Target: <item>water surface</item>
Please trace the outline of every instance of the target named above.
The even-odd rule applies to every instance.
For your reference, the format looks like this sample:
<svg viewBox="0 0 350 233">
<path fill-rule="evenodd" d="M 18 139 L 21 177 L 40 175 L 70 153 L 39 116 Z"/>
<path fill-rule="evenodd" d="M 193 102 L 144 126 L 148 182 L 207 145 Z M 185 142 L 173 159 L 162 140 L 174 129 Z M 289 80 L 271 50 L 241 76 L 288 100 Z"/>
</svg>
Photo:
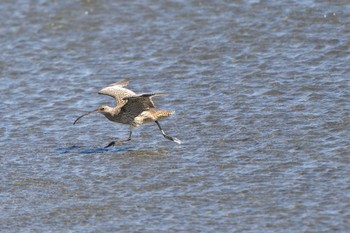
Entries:
<svg viewBox="0 0 350 233">
<path fill-rule="evenodd" d="M 30 1 L 18 0 L 0 2 L 0 33 L 1 39 L 0 74 L 0 148 L 0 225 L 3 232 L 346 232 L 350 227 L 350 181 L 349 136 L 350 88 L 349 70 L 350 6 L 344 1 L 309 0 L 305 1 L 159 1 L 145 0 L 136 2 L 99 0 L 63 1 Z M 109 84 L 125 78 L 130 79 L 130 88 L 138 93 L 157 92 L 169 92 L 168 96 L 154 98 L 158 108 L 175 110 L 176 114 L 160 123 L 166 132 L 184 141 L 181 146 L 163 138 L 155 123 L 134 130 L 133 141 L 110 149 L 103 149 L 112 139 L 128 137 L 128 127 L 110 123 L 99 114 L 84 118 L 76 125 L 72 125 L 76 117 L 103 104 L 114 105 L 111 97 L 97 95 L 97 91 Z"/>
</svg>

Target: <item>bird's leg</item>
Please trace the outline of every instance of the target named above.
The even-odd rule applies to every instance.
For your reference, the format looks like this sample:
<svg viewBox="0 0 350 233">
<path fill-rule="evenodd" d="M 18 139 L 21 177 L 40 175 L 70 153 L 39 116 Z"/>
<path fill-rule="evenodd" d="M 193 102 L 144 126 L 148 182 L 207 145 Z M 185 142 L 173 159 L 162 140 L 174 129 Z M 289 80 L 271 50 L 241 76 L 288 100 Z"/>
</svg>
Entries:
<svg viewBox="0 0 350 233">
<path fill-rule="evenodd" d="M 179 144 L 181 144 L 181 140 L 178 139 L 174 137 L 172 137 L 165 133 L 162 129 L 158 121 L 155 121 L 155 122 L 158 126 L 161 132 L 164 137 L 175 142 Z"/>
<path fill-rule="evenodd" d="M 118 142 L 124 142 L 131 141 L 132 139 L 132 127 L 131 125 L 129 131 L 129 135 L 128 139 L 122 140 L 113 141 L 108 144 L 105 148 L 107 148 L 113 146 Z"/>
<path fill-rule="evenodd" d="M 132 137 L 132 127 L 131 125 L 129 131 L 129 135 L 128 139 L 124 140 L 127 141 L 131 141 Z"/>
</svg>

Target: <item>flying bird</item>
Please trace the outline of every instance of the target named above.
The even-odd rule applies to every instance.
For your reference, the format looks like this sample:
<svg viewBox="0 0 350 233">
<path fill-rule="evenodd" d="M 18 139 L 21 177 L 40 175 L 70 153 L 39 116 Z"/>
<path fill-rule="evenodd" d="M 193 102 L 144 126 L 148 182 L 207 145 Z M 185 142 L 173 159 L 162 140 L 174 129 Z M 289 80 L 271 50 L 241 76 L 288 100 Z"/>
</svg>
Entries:
<svg viewBox="0 0 350 233">
<path fill-rule="evenodd" d="M 105 148 L 112 146 L 121 141 L 130 141 L 132 138 L 132 131 L 133 127 L 137 127 L 146 123 L 155 122 L 164 137 L 179 144 L 181 144 L 180 140 L 165 133 L 161 127 L 158 121 L 167 117 L 176 112 L 173 111 L 156 109 L 152 99 L 155 96 L 164 95 L 164 93 L 137 94 L 125 87 L 129 84 L 129 80 L 122 80 L 102 89 L 97 93 L 114 97 L 117 103 L 115 107 L 110 107 L 106 105 L 101 106 L 95 110 L 86 113 L 77 118 L 74 122 L 73 125 L 77 123 L 84 116 L 94 113 L 101 113 L 109 120 L 118 123 L 129 125 L 129 137 L 125 140 L 119 140 L 110 142 Z"/>
</svg>

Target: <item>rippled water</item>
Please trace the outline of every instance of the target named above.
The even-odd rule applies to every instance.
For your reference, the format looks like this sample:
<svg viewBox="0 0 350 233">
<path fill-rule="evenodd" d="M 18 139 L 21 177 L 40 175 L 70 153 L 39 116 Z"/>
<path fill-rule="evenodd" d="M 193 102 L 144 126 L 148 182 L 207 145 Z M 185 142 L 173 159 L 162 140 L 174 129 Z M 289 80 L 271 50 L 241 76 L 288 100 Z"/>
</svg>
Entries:
<svg viewBox="0 0 350 233">
<path fill-rule="evenodd" d="M 349 70 L 350 6 L 347 1 L 314 0 L 302 1 L 261 1 L 257 0 L 217 1 L 109 1 L 105 0 L 57 1 L 7 1 L 0 2 L 0 32 L 1 42 L 0 65 L 1 115 L 0 132 L 0 224 L 2 232 L 271 232 L 347 232 L 350 228 L 350 176 L 349 139 L 350 85 Z M 128 127 L 110 123 L 100 115 L 92 115 L 73 126 L 76 117 L 104 103 L 114 104 L 113 99 L 96 93 L 100 88 L 124 78 L 130 79 L 130 88 L 137 92 L 167 92 L 171 94 L 154 100 L 159 108 L 175 110 L 176 114 L 161 123 L 166 132 L 185 141 L 180 146 L 162 137 L 154 123 L 135 129 L 133 141 L 110 149 L 103 149 L 112 139 L 128 137 Z"/>
</svg>

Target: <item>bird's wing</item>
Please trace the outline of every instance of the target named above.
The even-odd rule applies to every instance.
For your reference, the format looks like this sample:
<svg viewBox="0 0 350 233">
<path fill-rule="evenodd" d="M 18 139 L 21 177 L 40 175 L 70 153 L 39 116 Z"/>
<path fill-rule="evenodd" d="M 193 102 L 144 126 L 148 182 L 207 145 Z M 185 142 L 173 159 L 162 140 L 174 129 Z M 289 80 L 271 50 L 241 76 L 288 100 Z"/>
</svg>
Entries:
<svg viewBox="0 0 350 233">
<path fill-rule="evenodd" d="M 134 95 L 126 97 L 125 97 L 122 99 L 128 102 L 123 106 L 122 111 L 124 111 L 132 113 L 140 113 L 151 108 L 155 108 L 155 106 L 151 98 L 155 96 L 164 95 L 164 93 L 154 93 L 150 94 L 146 94 Z"/>
<path fill-rule="evenodd" d="M 108 85 L 111 86 L 119 86 L 124 87 L 128 85 L 129 83 L 130 82 L 126 79 L 119 81 L 115 83 Z"/>
<path fill-rule="evenodd" d="M 117 106 L 123 106 L 128 101 L 123 99 L 126 97 L 137 95 L 134 92 L 124 87 L 128 85 L 129 81 L 127 80 L 123 80 L 112 84 L 111 85 L 100 90 L 98 93 L 110 96 L 116 99 L 117 103 Z"/>
</svg>

